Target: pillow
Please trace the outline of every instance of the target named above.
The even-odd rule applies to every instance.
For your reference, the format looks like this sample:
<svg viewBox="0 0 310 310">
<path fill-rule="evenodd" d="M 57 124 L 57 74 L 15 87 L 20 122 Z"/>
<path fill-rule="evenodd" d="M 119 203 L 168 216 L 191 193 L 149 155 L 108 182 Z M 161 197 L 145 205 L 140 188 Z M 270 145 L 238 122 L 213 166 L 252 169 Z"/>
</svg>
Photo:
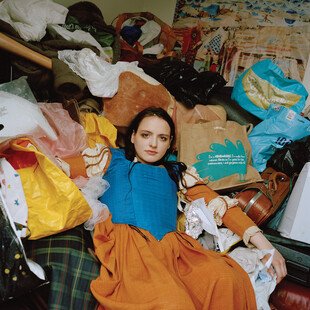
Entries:
<svg viewBox="0 0 310 310">
<path fill-rule="evenodd" d="M 175 105 L 175 99 L 170 94 L 164 86 L 147 75 L 136 72 L 125 71 L 120 74 L 119 79 L 119 85 L 118 92 L 111 98 L 104 98 L 104 116 L 115 126 L 119 129 L 120 127 L 127 128 L 131 121 L 139 112 L 148 107 L 155 106 L 165 109 L 169 114 L 169 108 L 173 109 Z"/>
</svg>

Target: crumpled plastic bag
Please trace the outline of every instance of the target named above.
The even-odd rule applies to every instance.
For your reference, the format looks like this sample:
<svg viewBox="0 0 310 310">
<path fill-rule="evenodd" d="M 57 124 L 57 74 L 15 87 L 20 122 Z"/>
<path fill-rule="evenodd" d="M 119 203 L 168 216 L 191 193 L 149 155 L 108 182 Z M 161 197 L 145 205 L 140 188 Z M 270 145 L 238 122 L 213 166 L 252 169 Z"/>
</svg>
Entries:
<svg viewBox="0 0 310 310">
<path fill-rule="evenodd" d="M 87 147 L 87 136 L 84 129 L 82 125 L 73 120 L 70 116 L 67 110 L 64 109 L 61 103 L 54 102 L 56 103 L 39 103 L 39 107 L 49 121 L 50 125 L 57 133 L 57 140 L 53 141 L 46 137 L 41 137 L 40 140 L 53 156 L 56 156 L 62 158 L 78 155 Z"/>
<path fill-rule="evenodd" d="M 267 118 L 269 107 L 273 104 L 277 104 L 291 109 L 297 113 L 301 113 L 305 105 L 308 94 L 306 89 L 301 82 L 292 79 L 286 78 L 282 70 L 270 59 L 266 59 L 258 62 L 241 74 L 240 76 L 236 81 L 232 93 L 231 98 L 236 101 L 243 108 L 254 115 L 263 120 Z"/>
<path fill-rule="evenodd" d="M 294 111 L 283 106 L 271 105 L 268 112 L 267 118 L 253 128 L 248 137 L 252 148 L 252 165 L 261 173 L 266 167 L 267 162 L 277 149 L 281 149 L 285 145 L 309 135 L 310 133 L 310 121 L 298 114 Z"/>
<path fill-rule="evenodd" d="M 192 108 L 197 104 L 207 104 L 210 96 L 217 90 L 225 86 L 227 82 L 225 80 L 219 73 L 208 71 L 202 72 L 198 72 L 191 66 L 181 61 L 176 60 L 164 59 L 158 64 L 144 68 L 145 72 L 163 84 L 174 97 L 188 108 Z"/>
<path fill-rule="evenodd" d="M 271 265 L 275 250 L 274 249 L 266 250 L 260 250 L 256 248 L 253 249 L 241 247 L 236 247 L 233 251 L 229 253 L 229 256 L 239 263 L 239 264 L 248 274 L 254 289 L 256 298 L 257 308 L 259 310 L 270 310 L 269 301 L 270 294 L 273 292 L 276 286 L 276 275 L 272 276 L 268 273 L 267 269 L 271 267 Z M 265 255 L 270 255 L 267 262 L 264 265 L 261 260 Z"/>
<path fill-rule="evenodd" d="M 0 91 L 0 126 L 0 141 L 15 137 L 18 135 L 29 135 L 38 138 L 45 136 L 54 141 L 57 139 L 57 136 L 44 116 L 39 107 L 39 106 L 23 98 L 7 92 Z"/>
<path fill-rule="evenodd" d="M 2 194 L 8 210 L 16 226 L 16 234 L 20 237 L 26 237 L 27 233 L 28 209 L 20 177 L 16 170 L 15 170 L 5 158 L 0 158 L 0 191 Z"/>
<path fill-rule="evenodd" d="M 15 140 L 10 141 L 10 146 L 2 152 L 13 167 L 19 173 L 22 183 L 28 208 L 28 228 L 30 231 L 29 239 L 37 239 L 61 232 L 79 225 L 88 220 L 92 215 L 92 211 L 84 197 L 78 188 L 66 174 L 55 165 L 42 153 L 37 148 L 29 138 L 20 138 Z"/>
<path fill-rule="evenodd" d="M 106 97 L 110 98 L 114 96 L 118 90 L 118 81 L 120 73 L 126 71 L 143 72 L 143 70 L 138 67 L 138 62 L 122 62 L 120 61 L 115 64 L 111 64 L 95 54 L 90 48 L 85 48 L 80 51 L 70 50 L 58 51 L 58 58 L 67 64 L 73 72 L 77 74 L 86 81 L 88 87 L 92 95 L 99 97 Z"/>
<path fill-rule="evenodd" d="M 68 10 L 65 6 L 49 1 L 27 0 L 28 1 L 12 0 L 5 0 L 0 3 L 0 19 L 10 24 L 19 34 L 24 41 L 40 41 L 46 33 L 47 24 L 64 24 Z"/>
<path fill-rule="evenodd" d="M 98 198 L 102 196 L 110 187 L 109 183 L 100 176 L 93 176 L 95 177 L 90 177 L 86 185 L 80 189 L 92 209 L 93 214 L 91 218 L 84 223 L 84 228 L 87 230 L 93 230 L 96 224 L 103 221 L 107 219 L 109 215 L 109 210 L 106 204 L 103 204 Z"/>
<path fill-rule="evenodd" d="M 16 95 L 25 99 L 37 105 L 37 101 L 27 81 L 27 76 L 21 76 L 19 78 L 6 83 L 0 84 L 0 90 L 3 91 Z"/>
</svg>

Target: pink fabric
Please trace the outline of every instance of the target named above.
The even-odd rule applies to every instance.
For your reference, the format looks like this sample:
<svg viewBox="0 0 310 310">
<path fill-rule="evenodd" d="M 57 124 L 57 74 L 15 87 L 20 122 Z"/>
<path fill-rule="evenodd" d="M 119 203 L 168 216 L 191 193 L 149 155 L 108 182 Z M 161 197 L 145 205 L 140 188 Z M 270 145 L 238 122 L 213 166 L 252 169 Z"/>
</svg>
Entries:
<svg viewBox="0 0 310 310">
<path fill-rule="evenodd" d="M 41 109 L 48 121 L 51 126 L 57 134 L 58 138 L 56 141 L 52 141 L 46 137 L 40 138 L 40 140 L 44 146 L 51 154 L 60 158 L 65 158 L 75 156 L 80 154 L 87 146 L 87 137 L 85 132 L 83 126 L 73 120 L 72 119 L 69 114 L 68 111 L 63 108 L 61 103 L 39 103 Z"/>
</svg>

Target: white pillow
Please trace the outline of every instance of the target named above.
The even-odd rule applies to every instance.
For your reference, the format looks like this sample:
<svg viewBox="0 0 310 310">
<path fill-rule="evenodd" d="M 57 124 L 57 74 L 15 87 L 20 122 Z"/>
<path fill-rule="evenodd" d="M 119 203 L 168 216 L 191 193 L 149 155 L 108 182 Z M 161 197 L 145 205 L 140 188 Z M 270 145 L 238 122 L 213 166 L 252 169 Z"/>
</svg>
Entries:
<svg viewBox="0 0 310 310">
<path fill-rule="evenodd" d="M 37 138 L 43 137 L 47 137 L 53 141 L 57 140 L 57 136 L 38 106 L 23 98 L 0 90 L 0 141 L 20 135 L 28 135 L 33 136 Z"/>
</svg>

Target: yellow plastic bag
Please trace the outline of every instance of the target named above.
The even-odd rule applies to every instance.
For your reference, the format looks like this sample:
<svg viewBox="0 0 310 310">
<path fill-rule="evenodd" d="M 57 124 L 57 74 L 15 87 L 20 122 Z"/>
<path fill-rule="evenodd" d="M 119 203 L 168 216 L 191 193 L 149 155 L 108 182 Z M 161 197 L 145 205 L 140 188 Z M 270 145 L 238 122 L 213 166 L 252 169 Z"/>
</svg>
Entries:
<svg viewBox="0 0 310 310">
<path fill-rule="evenodd" d="M 92 213 L 91 209 L 84 197 L 78 188 L 67 175 L 42 153 L 39 151 L 32 141 L 27 138 L 20 138 L 22 139 L 11 140 L 9 150 L 6 150 L 7 158 L 20 175 L 28 207 L 28 228 L 30 231 L 29 239 L 37 239 L 67 230 L 83 223 L 91 217 Z"/>
</svg>

